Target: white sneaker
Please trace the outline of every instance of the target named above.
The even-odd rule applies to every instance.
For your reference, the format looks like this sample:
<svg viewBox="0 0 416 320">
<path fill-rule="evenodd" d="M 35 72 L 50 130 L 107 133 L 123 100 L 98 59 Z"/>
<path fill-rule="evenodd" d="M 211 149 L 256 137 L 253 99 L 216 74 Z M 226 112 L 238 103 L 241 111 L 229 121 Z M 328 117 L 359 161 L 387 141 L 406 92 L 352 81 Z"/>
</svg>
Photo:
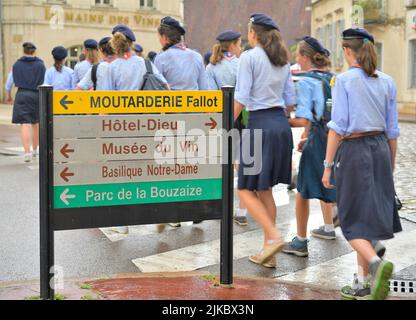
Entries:
<svg viewBox="0 0 416 320">
<path fill-rule="evenodd" d="M 26 163 L 30 163 L 32 160 L 32 155 L 31 153 L 28 153 L 24 154 L 24 162 Z"/>
<path fill-rule="evenodd" d="M 113 227 L 108 229 L 110 230 L 108 231 L 115 233 L 126 235 L 130 232 L 129 231 L 128 227 Z"/>
<path fill-rule="evenodd" d="M 38 157 L 39 155 L 39 150 L 37 149 L 32 151 L 32 156 L 34 159 Z"/>
<path fill-rule="evenodd" d="M 169 223 L 170 226 L 174 228 L 180 228 L 181 227 L 181 223 Z"/>
</svg>

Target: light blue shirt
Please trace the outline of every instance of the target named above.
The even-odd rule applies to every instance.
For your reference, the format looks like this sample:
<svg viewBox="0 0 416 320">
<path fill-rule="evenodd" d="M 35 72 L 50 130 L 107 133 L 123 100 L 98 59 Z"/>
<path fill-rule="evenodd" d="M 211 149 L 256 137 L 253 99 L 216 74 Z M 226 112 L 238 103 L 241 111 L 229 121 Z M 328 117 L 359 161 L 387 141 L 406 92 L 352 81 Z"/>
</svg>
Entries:
<svg viewBox="0 0 416 320">
<path fill-rule="evenodd" d="M 240 63 L 237 75 L 237 82 L 235 96 L 236 100 L 246 107 L 247 111 L 252 111 L 268 109 L 275 107 L 285 108 L 296 104 L 296 96 L 295 89 L 290 70 L 290 65 L 288 64 L 282 67 L 274 66 L 270 61 L 264 49 L 260 47 L 256 47 L 243 53 L 240 59 Z"/>
<path fill-rule="evenodd" d="M 73 79 L 73 84 L 75 88 L 78 84 L 84 77 L 88 71 L 92 66 L 92 65 L 89 61 L 85 60 L 81 62 L 76 64 L 74 68 Z"/>
<path fill-rule="evenodd" d="M 132 91 L 141 90 L 144 82 L 143 78 L 147 71 L 146 68 L 145 61 L 143 58 L 136 55 L 131 55 L 128 59 L 120 57 L 115 60 L 109 64 L 110 74 L 110 86 L 111 90 L 122 91 Z M 165 83 L 167 83 L 166 79 L 162 76 L 157 68 L 152 64 L 153 72 L 157 77 Z"/>
<path fill-rule="evenodd" d="M 109 62 L 103 60 L 98 66 L 97 70 L 97 74 L 96 91 L 108 91 L 112 89 L 111 83 L 111 79 Z M 90 90 L 94 88 L 94 84 L 92 80 L 92 67 L 87 72 L 83 79 L 78 83 L 78 87 L 82 90 Z"/>
<path fill-rule="evenodd" d="M 297 99 L 296 118 L 303 118 L 313 122 L 316 120 L 320 120 L 324 112 L 325 106 L 325 99 L 323 90 L 323 86 L 322 82 L 316 79 L 311 78 L 307 77 L 302 77 L 297 84 L 298 88 L 297 93 Z M 315 111 L 315 117 L 313 116 Z"/>
<path fill-rule="evenodd" d="M 158 54 L 155 59 L 155 65 L 167 81 L 172 90 L 209 90 L 207 77 L 202 56 L 198 53 L 190 49 L 184 49 L 174 46 L 167 50 Z"/>
<path fill-rule="evenodd" d="M 11 91 L 14 85 L 13 73 L 11 70 L 8 75 L 8 76 L 5 87 L 6 91 L 9 92 Z"/>
<path fill-rule="evenodd" d="M 58 72 L 55 67 L 52 67 L 47 70 L 45 74 L 45 78 L 44 83 L 45 85 L 49 85 L 54 87 L 54 90 L 62 90 L 66 91 L 73 90 L 73 75 L 74 71 L 70 68 L 65 66 L 63 66 L 62 71 Z"/>
<path fill-rule="evenodd" d="M 224 86 L 235 86 L 237 79 L 237 74 L 239 63 L 239 59 L 236 57 L 230 58 L 224 57 L 223 60 L 215 65 L 211 64 L 208 65 L 206 70 L 208 79 L 209 90 L 220 90 Z"/>
<path fill-rule="evenodd" d="M 333 108 L 332 111 L 332 120 L 327 126 L 340 135 L 347 136 L 352 134 L 379 131 L 386 132 L 388 139 L 397 139 L 400 135 L 400 130 L 398 124 L 398 114 L 396 97 L 397 91 L 395 81 L 389 76 L 377 70 L 378 78 L 368 77 L 366 73 L 361 69 L 357 68 L 353 68 L 348 71 L 336 77 L 336 83 L 332 91 Z"/>
</svg>

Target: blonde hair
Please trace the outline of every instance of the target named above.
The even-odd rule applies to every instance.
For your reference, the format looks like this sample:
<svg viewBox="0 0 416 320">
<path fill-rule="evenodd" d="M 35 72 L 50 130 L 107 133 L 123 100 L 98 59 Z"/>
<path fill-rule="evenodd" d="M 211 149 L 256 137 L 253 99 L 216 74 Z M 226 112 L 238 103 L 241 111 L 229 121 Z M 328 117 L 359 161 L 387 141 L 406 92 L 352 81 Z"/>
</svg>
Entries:
<svg viewBox="0 0 416 320">
<path fill-rule="evenodd" d="M 99 62 L 99 54 L 98 50 L 94 49 L 86 49 L 86 60 L 90 62 L 91 64 L 95 64 Z"/>
<path fill-rule="evenodd" d="M 377 72 L 377 66 L 378 58 L 375 46 L 372 42 L 366 39 L 362 40 L 363 39 L 349 39 L 343 41 L 343 47 L 350 48 L 356 55 L 358 64 L 359 64 L 369 77 L 378 78 Z"/>
<path fill-rule="evenodd" d="M 239 37 L 238 39 L 229 41 L 221 41 L 213 46 L 213 53 L 210 59 L 210 63 L 214 65 L 215 65 L 221 62 L 224 58 L 224 54 L 230 51 L 230 46 L 233 44 L 237 44 L 240 39 Z"/>
<path fill-rule="evenodd" d="M 114 51 L 117 56 L 122 56 L 131 51 L 132 46 L 133 42 L 128 39 L 125 35 L 119 32 L 117 32 L 112 36 L 114 37 L 110 40 L 110 44 Z"/>
<path fill-rule="evenodd" d="M 308 57 L 311 61 L 314 66 L 321 68 L 330 68 L 331 66 L 331 62 L 328 56 L 325 54 L 318 52 L 313 48 L 305 41 L 301 41 L 298 46 L 299 53 L 301 56 Z"/>
</svg>

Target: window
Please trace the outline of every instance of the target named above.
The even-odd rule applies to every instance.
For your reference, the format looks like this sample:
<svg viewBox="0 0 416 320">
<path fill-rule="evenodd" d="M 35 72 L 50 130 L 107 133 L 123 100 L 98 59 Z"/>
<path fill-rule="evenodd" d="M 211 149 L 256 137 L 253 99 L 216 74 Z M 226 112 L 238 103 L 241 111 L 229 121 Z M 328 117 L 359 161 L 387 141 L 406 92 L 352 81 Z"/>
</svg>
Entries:
<svg viewBox="0 0 416 320">
<path fill-rule="evenodd" d="M 383 44 L 381 43 L 376 43 L 375 46 L 376 46 L 376 50 L 378 58 L 377 69 L 380 71 L 384 70 L 383 69 Z"/>
<path fill-rule="evenodd" d="M 81 55 L 82 51 L 82 45 L 78 45 L 80 46 L 75 46 L 68 48 L 68 52 L 69 54 L 66 63 L 67 66 L 73 69 L 75 66 L 79 61 L 79 56 Z"/>
<path fill-rule="evenodd" d="M 412 40 L 410 43 L 410 55 L 411 71 L 411 75 L 410 84 L 411 88 L 416 88 L 416 40 Z"/>
<path fill-rule="evenodd" d="M 331 54 L 330 58 L 332 66 L 335 66 L 336 62 L 336 58 L 337 54 L 336 50 L 337 40 L 336 23 L 334 22 L 330 25 L 330 29 L 329 46 L 328 48 Z"/>
<path fill-rule="evenodd" d="M 344 65 L 344 58 L 342 44 L 342 39 L 341 35 L 345 28 L 345 20 L 343 19 L 339 21 L 338 21 L 337 25 L 338 25 L 337 31 L 338 45 L 337 47 L 339 51 L 338 50 L 337 59 L 338 57 L 337 62 L 338 67 L 342 68 Z"/>
<path fill-rule="evenodd" d="M 108 6 L 112 4 L 112 0 L 95 0 L 95 5 Z"/>
<path fill-rule="evenodd" d="M 140 0 L 140 8 L 143 9 L 155 9 L 156 5 L 156 0 Z"/>
</svg>

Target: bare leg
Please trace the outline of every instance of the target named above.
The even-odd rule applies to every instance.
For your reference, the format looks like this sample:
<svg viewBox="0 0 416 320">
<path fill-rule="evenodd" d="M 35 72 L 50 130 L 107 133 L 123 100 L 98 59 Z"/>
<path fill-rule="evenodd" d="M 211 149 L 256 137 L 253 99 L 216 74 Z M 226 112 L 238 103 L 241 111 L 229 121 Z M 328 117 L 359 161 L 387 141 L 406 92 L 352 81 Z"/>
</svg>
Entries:
<svg viewBox="0 0 416 320">
<path fill-rule="evenodd" d="M 21 127 L 21 139 L 24 149 L 25 154 L 31 153 L 30 152 L 30 137 L 31 125 L 29 124 L 22 124 Z"/>
<path fill-rule="evenodd" d="M 333 212 L 334 204 L 332 203 L 326 203 L 322 201 L 320 202 L 323 215 L 324 223 L 327 225 L 332 225 L 333 223 Z"/>
<path fill-rule="evenodd" d="M 32 126 L 32 150 L 35 151 L 36 151 L 39 145 L 39 124 L 35 124 L 33 125 Z"/>
<path fill-rule="evenodd" d="M 367 267 L 373 258 L 377 257 L 377 255 L 371 243 L 372 242 L 370 242 L 366 240 L 359 239 L 355 240 L 349 241 L 350 244 L 357 253 L 361 256 L 364 265 L 364 263 L 366 263 Z"/>
<path fill-rule="evenodd" d="M 275 226 L 266 206 L 254 192 L 246 190 L 240 190 L 239 193 L 240 197 L 246 205 L 249 212 L 254 219 L 263 229 L 265 236 L 266 241 L 276 240 L 280 239 L 280 235 L 276 229 Z"/>
<path fill-rule="evenodd" d="M 277 208 L 274 200 L 272 190 L 268 190 L 270 191 L 266 191 L 258 192 L 258 196 L 259 198 L 265 206 L 267 210 L 268 215 L 277 233 L 279 238 L 278 239 L 282 238 L 281 237 L 280 233 L 276 227 Z M 269 239 L 265 238 L 265 245 L 268 243 L 266 242 L 273 239 Z"/>
<path fill-rule="evenodd" d="M 358 271 L 358 275 L 359 275 L 365 278 L 366 277 L 368 276 L 368 264 L 364 258 L 357 252 L 357 257 Z"/>
<path fill-rule="evenodd" d="M 309 215 L 310 213 L 309 200 L 303 198 L 301 194 L 297 192 L 296 199 L 296 210 L 297 230 L 298 236 L 302 237 L 303 238 L 307 238 L 307 230 Z"/>
</svg>

